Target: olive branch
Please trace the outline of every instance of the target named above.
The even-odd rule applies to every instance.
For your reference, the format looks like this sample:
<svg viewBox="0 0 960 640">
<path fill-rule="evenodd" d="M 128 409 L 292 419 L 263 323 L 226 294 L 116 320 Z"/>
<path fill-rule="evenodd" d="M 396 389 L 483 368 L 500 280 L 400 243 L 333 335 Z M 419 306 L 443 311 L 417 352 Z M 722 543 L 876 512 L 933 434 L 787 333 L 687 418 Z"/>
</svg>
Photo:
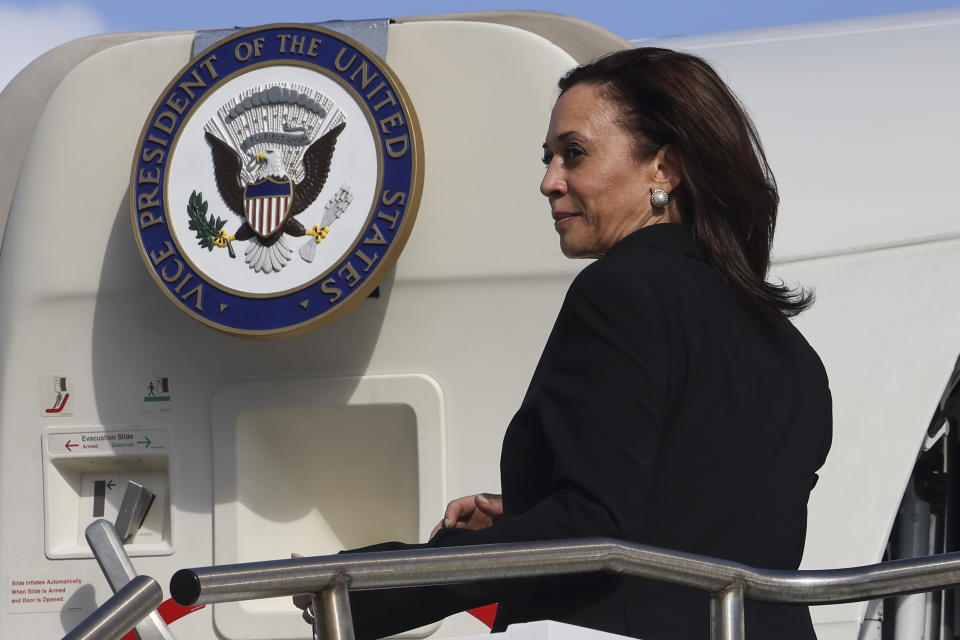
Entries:
<svg viewBox="0 0 960 640">
<path fill-rule="evenodd" d="M 207 218 L 208 203 L 204 200 L 201 192 L 192 191 L 188 201 L 187 210 L 189 218 L 189 229 L 195 231 L 199 246 L 212 252 L 215 246 L 227 247 L 231 259 L 236 257 L 232 244 L 223 230 L 226 221 L 211 214 Z"/>
</svg>

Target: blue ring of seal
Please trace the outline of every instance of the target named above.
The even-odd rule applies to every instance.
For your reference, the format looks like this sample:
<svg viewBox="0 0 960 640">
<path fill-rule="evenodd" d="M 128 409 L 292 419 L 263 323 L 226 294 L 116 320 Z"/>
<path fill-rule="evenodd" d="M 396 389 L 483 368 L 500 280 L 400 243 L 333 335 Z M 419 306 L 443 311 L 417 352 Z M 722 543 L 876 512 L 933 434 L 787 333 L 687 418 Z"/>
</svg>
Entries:
<svg viewBox="0 0 960 640">
<path fill-rule="evenodd" d="M 286 334 L 333 319 L 367 296 L 380 282 L 404 245 L 416 214 L 422 179 L 420 139 L 416 117 L 405 91 L 381 59 L 361 45 L 335 32 L 307 25 L 272 25 L 240 32 L 214 45 L 186 64 L 161 95 L 146 122 L 136 150 L 131 179 L 131 213 L 134 230 L 144 260 L 158 284 L 181 309 L 202 322 L 230 333 L 252 335 Z M 259 68 L 271 62 L 297 64 L 333 75 L 339 82 L 354 89 L 368 115 L 384 100 L 384 92 L 363 92 L 354 63 L 341 72 L 334 63 L 341 50 L 345 59 L 355 57 L 377 71 L 396 99 L 396 106 L 375 113 L 378 120 L 399 112 L 403 122 L 385 134 L 380 127 L 372 128 L 381 149 L 381 184 L 375 199 L 384 213 L 370 216 L 355 242 L 379 234 L 385 243 L 377 246 L 378 260 L 372 267 L 352 250 L 328 271 L 331 277 L 348 271 L 352 277 L 345 281 L 334 279 L 341 296 L 332 295 L 330 277 L 313 281 L 302 287 L 275 295 L 243 295 L 208 280 L 185 259 L 166 221 L 153 222 L 170 215 L 165 194 L 170 147 L 163 145 L 176 140 L 192 109 L 221 84 L 250 68 Z M 192 81 L 190 102 L 179 114 L 168 102 L 182 97 L 182 92 L 174 94 L 176 87 Z M 397 157 L 387 153 L 387 139 L 405 135 L 409 143 L 407 152 Z M 294 38 L 319 39 L 322 43 L 308 56 L 308 47 L 285 46 Z M 194 72 L 208 79 L 204 86 L 196 87 Z M 216 78 L 203 65 L 215 63 Z M 259 38 L 259 55 L 252 54 Z M 245 60 L 235 53 L 251 53 Z"/>
</svg>

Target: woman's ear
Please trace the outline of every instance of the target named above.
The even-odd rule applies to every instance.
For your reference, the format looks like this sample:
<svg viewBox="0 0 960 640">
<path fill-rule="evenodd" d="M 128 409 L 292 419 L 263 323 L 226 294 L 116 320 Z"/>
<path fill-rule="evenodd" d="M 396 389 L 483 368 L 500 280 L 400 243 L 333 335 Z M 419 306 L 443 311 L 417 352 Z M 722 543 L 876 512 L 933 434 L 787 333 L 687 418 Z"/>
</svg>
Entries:
<svg viewBox="0 0 960 640">
<path fill-rule="evenodd" d="M 668 144 L 663 146 L 658 150 L 654 160 L 654 179 L 658 187 L 670 193 L 681 183 L 681 175 L 678 167 L 674 160 L 674 155 L 671 145 Z"/>
</svg>

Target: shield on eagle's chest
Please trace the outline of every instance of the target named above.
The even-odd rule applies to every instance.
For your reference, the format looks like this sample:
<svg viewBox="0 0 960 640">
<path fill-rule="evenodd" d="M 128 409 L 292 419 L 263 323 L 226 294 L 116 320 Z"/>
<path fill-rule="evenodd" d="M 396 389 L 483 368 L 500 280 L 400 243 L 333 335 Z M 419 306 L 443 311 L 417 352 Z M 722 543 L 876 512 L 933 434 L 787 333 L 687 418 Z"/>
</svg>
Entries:
<svg viewBox="0 0 960 640">
<path fill-rule="evenodd" d="M 265 238 L 276 232 L 286 220 L 289 212 L 293 194 L 293 185 L 291 180 L 268 177 L 245 187 L 244 194 L 244 202 L 245 214 L 248 224 L 261 238 Z"/>
</svg>

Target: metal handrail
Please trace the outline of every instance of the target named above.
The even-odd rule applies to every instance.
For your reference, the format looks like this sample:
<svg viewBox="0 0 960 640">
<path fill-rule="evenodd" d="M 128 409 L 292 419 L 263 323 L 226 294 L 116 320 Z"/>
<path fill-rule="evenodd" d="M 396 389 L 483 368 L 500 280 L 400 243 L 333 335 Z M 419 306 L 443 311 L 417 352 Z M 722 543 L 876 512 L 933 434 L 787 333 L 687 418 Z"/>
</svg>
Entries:
<svg viewBox="0 0 960 640">
<path fill-rule="evenodd" d="M 140 621 L 159 606 L 162 600 L 162 589 L 154 579 L 147 576 L 136 576 L 80 623 L 72 630 L 64 636 L 63 640 L 119 640 Z"/>
<path fill-rule="evenodd" d="M 97 519 L 85 528 L 85 534 L 88 544 L 110 587 L 116 592 L 131 581 L 137 574 L 114 525 L 105 519 Z M 169 628 L 157 611 L 152 611 L 136 624 L 136 632 L 139 640 L 175 640 Z"/>
<path fill-rule="evenodd" d="M 756 569 L 736 562 L 604 538 L 531 543 L 485 545 L 310 557 L 179 570 L 171 579 L 170 593 L 182 606 L 313 593 L 340 603 L 347 588 L 356 590 L 460 583 L 497 579 L 605 571 L 684 585 L 707 591 L 711 597 L 711 639 L 743 640 L 743 598 L 797 604 L 824 604 L 856 601 L 932 590 L 960 584 L 960 552 L 843 569 L 790 571 Z M 342 605 L 334 609 L 343 620 L 322 621 L 328 634 L 333 626 L 343 640 L 353 639 L 348 606 L 345 614 Z"/>
</svg>

